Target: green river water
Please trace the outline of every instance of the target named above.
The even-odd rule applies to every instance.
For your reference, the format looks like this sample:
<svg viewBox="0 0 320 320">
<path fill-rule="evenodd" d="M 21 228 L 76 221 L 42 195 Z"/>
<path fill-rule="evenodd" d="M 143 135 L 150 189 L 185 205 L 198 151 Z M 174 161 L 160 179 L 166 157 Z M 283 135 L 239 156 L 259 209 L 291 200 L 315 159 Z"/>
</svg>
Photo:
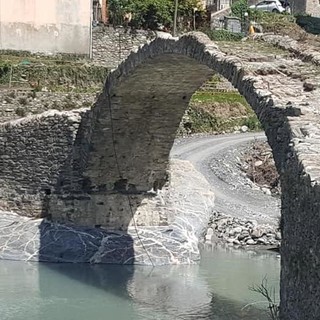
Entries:
<svg viewBox="0 0 320 320">
<path fill-rule="evenodd" d="M 268 320 L 267 305 L 263 297 L 249 290 L 251 285 L 259 285 L 265 276 L 268 280 L 268 286 L 279 292 L 280 259 L 276 253 L 233 250 L 226 248 L 207 248 L 202 253 L 200 265 L 184 266 L 168 266 L 160 267 L 72 264 L 53 264 L 12 261 L 0 261 L 0 320 L 139 320 L 203 319 L 226 320 L 241 319 L 260 320 Z"/>
</svg>

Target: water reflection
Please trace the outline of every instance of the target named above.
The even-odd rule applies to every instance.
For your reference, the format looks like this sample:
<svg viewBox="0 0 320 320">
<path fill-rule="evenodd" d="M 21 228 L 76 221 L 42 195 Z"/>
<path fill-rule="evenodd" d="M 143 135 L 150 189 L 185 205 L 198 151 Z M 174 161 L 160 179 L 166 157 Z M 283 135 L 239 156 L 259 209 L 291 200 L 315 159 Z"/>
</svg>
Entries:
<svg viewBox="0 0 320 320">
<path fill-rule="evenodd" d="M 130 319 L 134 320 L 139 319 L 147 320 L 152 319 L 162 320 L 181 319 L 185 320 L 194 319 L 232 320 L 247 319 L 268 319 L 267 314 L 263 312 L 260 304 L 255 304 L 249 307 L 243 308 L 246 304 L 261 300 L 261 298 L 248 290 L 248 286 L 260 283 L 262 278 L 267 274 L 270 281 L 277 285 L 279 274 L 279 262 L 274 254 L 266 254 L 262 255 L 215 250 L 205 251 L 200 265 L 190 266 L 173 266 L 152 268 L 148 267 L 136 266 L 87 265 L 71 264 L 42 264 L 4 261 L 0 261 L 0 300 L 1 320 L 18 320 L 22 319 L 43 320 L 55 320 L 60 319 L 71 320 Z"/>
</svg>

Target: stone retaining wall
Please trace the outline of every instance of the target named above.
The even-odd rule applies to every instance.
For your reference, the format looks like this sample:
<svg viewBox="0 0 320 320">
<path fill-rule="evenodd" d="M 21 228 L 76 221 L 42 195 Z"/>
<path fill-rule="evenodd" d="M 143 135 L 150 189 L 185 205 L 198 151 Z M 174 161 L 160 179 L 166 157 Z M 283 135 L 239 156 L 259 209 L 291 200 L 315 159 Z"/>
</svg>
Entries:
<svg viewBox="0 0 320 320">
<path fill-rule="evenodd" d="M 33 116 L 10 122 L 0 124 L 0 179 L 1 183 L 0 196 L 0 209 L 4 210 L 9 209 L 24 215 L 37 217 L 48 213 L 48 198 L 56 189 L 62 177 L 66 179 L 72 175 L 73 151 L 73 147 L 76 137 L 77 130 L 80 123 L 82 110 L 78 111 L 62 112 L 52 111 L 46 112 L 38 116 Z"/>
<path fill-rule="evenodd" d="M 51 92 L 39 92 L 28 90 L 15 90 L 5 89 L 0 91 L 0 123 L 6 122 L 28 116 L 42 113 L 49 110 L 66 111 L 82 108 L 91 107 L 94 103 L 96 98 L 96 94 L 82 93 L 73 93 Z"/>
<path fill-rule="evenodd" d="M 140 45 L 142 45 L 155 38 L 156 37 L 156 33 L 152 31 L 138 30 L 133 30 L 124 28 L 102 27 L 96 27 L 93 29 L 92 40 L 92 49 L 93 55 L 92 57 L 94 62 L 105 66 L 109 68 L 114 68 L 118 66 L 118 64 L 127 58 L 131 51 L 138 49 Z"/>
</svg>

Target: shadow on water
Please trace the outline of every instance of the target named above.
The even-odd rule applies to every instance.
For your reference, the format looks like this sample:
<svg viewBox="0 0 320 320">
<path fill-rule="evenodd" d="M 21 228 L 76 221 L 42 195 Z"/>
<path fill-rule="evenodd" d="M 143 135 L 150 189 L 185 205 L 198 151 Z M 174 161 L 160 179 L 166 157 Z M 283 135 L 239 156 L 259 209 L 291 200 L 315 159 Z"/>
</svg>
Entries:
<svg viewBox="0 0 320 320">
<path fill-rule="evenodd" d="M 139 320 L 170 320 L 174 319 L 187 320 L 203 319 L 208 320 L 264 320 L 268 319 L 266 304 L 258 301 L 263 299 L 252 294 L 248 289 L 250 285 L 259 283 L 267 270 L 272 280 L 278 279 L 279 261 L 271 255 L 255 256 L 242 253 L 213 251 L 202 257 L 200 265 L 187 265 L 165 266 L 155 268 L 135 265 L 125 265 L 54 263 L 33 263 L 14 261 L 0 261 L 0 300 L 1 320 L 23 320 L 27 319 L 38 320 L 55 320 L 59 319 L 74 320 L 126 319 Z"/>
<path fill-rule="evenodd" d="M 208 320 L 212 319 L 237 320 L 267 319 L 266 315 L 260 310 L 251 307 L 243 308 L 243 304 L 218 295 L 212 292 L 212 288 L 208 287 L 203 278 L 195 277 L 196 267 L 159 268 L 155 269 L 130 266 L 105 266 L 46 264 L 40 268 L 39 281 L 41 296 L 52 301 L 70 301 L 70 306 L 65 310 L 60 307 L 61 314 L 78 311 L 74 307 L 79 300 L 87 305 L 86 310 L 90 309 L 94 320 L 96 314 L 102 312 L 107 316 L 111 316 L 118 319 L 180 319 L 189 320 L 203 319 Z M 63 277 L 67 277 L 73 281 L 65 280 L 69 285 L 59 285 L 55 284 L 54 276 L 48 276 L 48 270 L 57 272 L 63 284 Z M 75 289 L 78 285 L 72 282 L 81 283 L 81 291 Z M 79 320 L 85 319 L 81 314 L 77 314 Z M 97 290 L 92 291 L 89 286 L 99 290 L 98 297 Z M 58 303 L 53 309 L 59 308 Z M 91 301 L 93 297 L 97 301 Z"/>
<path fill-rule="evenodd" d="M 77 314 L 77 320 L 85 320 L 90 310 L 92 319 L 101 319 L 99 315 L 104 314 L 107 319 L 154 319 L 169 320 L 173 319 L 190 320 L 202 319 L 207 320 L 264 320 L 269 318 L 264 310 L 256 308 L 255 304 L 244 307 L 248 302 L 245 298 L 233 299 L 234 295 L 226 293 L 222 294 L 225 287 L 218 288 L 219 278 L 213 285 L 212 278 L 218 276 L 211 270 L 200 265 L 151 267 L 137 266 L 98 265 L 82 264 L 46 264 L 39 264 L 39 287 L 42 297 L 53 302 L 49 307 L 62 316 L 66 314 Z M 60 301 L 69 301 L 68 307 Z M 211 260 L 212 268 L 216 268 L 214 262 Z M 225 273 L 219 276 L 229 277 Z M 218 263 L 217 268 L 221 268 Z"/>
<path fill-rule="evenodd" d="M 40 238 L 39 261 L 46 262 L 99 263 L 128 264 L 133 264 L 135 259 L 134 255 L 133 240 L 131 236 L 125 232 L 119 231 L 107 231 L 101 228 L 84 227 L 72 225 L 65 225 L 52 223 L 48 221 L 43 220 L 39 226 L 40 234 Z"/>
</svg>

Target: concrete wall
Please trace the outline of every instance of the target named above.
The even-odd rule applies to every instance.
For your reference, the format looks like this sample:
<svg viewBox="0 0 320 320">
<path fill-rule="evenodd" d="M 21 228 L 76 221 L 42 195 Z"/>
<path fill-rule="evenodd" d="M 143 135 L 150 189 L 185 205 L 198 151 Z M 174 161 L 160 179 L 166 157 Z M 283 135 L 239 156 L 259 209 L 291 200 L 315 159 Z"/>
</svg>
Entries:
<svg viewBox="0 0 320 320">
<path fill-rule="evenodd" d="M 18 0 L 11 1 L 5 0 L 0 0 L 0 49 L 5 50 L 24 50 L 32 52 L 59 53 L 89 54 L 90 50 L 90 34 L 91 14 L 90 1 L 86 0 Z"/>
<path fill-rule="evenodd" d="M 309 14 L 313 17 L 320 17 L 320 4 L 318 0 L 310 0 L 306 1 L 306 13 Z"/>
<path fill-rule="evenodd" d="M 310 15 L 313 17 L 320 17 L 320 4 L 318 0 L 291 0 L 293 1 L 289 1 L 291 6 L 292 13 L 295 14 L 305 14 L 305 13 Z"/>
</svg>

